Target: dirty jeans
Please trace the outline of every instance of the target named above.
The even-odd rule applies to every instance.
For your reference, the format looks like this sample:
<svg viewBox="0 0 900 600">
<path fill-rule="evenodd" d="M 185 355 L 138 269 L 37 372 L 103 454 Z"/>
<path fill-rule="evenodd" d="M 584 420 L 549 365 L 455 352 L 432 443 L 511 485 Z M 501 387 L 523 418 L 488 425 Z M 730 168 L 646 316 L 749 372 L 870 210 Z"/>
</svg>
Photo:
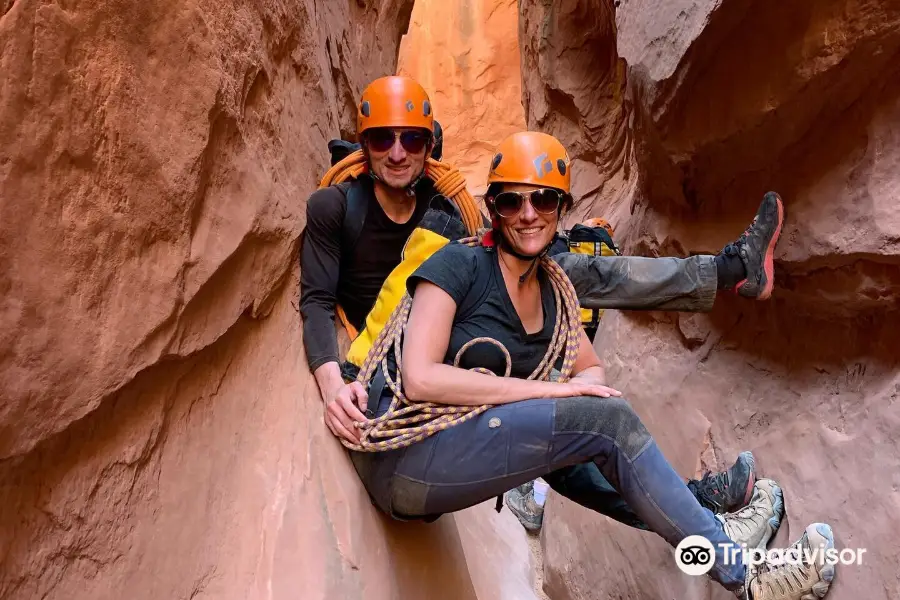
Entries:
<svg viewBox="0 0 900 600">
<path fill-rule="evenodd" d="M 717 271 L 713 255 L 700 255 L 687 258 L 656 258 L 621 256 L 597 257 L 583 254 L 563 253 L 551 257 L 561 266 L 573 284 L 582 308 L 597 309 L 653 310 L 696 312 L 707 312 L 712 309 L 717 291 Z"/>
<path fill-rule="evenodd" d="M 572 282 L 582 307 L 594 309 L 663 310 L 694 312 L 706 312 L 712 309 L 717 289 L 717 274 L 714 256 L 702 255 L 688 258 L 598 257 L 582 254 L 563 253 L 553 256 Z M 647 529 L 647 525 L 637 517 L 622 497 L 593 463 L 585 463 L 558 470 L 544 477 L 554 491 L 581 505 L 636 528 Z"/>
<path fill-rule="evenodd" d="M 494 406 L 473 419 L 446 429 L 406 448 L 387 452 L 350 452 L 361 479 L 378 507 L 398 519 L 428 518 L 474 506 L 526 482 L 578 464 L 593 463 L 615 487 L 637 516 L 673 547 L 689 535 L 703 535 L 716 547 L 716 562 L 709 576 L 733 591 L 743 586 L 745 570 L 739 560 L 726 563 L 724 553 L 739 547 L 727 537 L 719 520 L 707 509 L 701 506 L 662 454 L 658 446 L 628 402 L 622 398 L 576 397 L 560 399 L 539 399 Z M 392 397 L 388 388 L 380 396 L 376 416 L 386 413 Z"/>
</svg>

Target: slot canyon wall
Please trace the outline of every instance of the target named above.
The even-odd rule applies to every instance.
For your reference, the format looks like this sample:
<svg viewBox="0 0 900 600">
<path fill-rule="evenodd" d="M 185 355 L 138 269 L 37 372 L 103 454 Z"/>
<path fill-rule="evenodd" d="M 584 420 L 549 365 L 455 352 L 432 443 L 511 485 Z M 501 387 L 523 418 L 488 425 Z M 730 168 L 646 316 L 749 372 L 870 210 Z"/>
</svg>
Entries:
<svg viewBox="0 0 900 600">
<path fill-rule="evenodd" d="M 788 516 L 774 544 L 789 542 L 813 519 L 832 523 L 840 546 L 868 548 L 862 566 L 840 568 L 829 598 L 892 598 L 900 594 L 900 544 L 891 533 L 900 530 L 900 349 L 898 320 L 900 220 L 900 3 L 896 0 L 710 1 L 608 0 L 520 0 L 496 0 L 331 2 L 326 0 L 139 2 L 119 0 L 96 7 L 43 0 L 14 0 L 0 3 L 0 406 L 0 598 L 417 598 L 529 598 L 531 575 L 521 529 L 506 510 L 497 518 L 486 505 L 425 525 L 389 523 L 374 512 L 343 451 L 322 425 L 319 395 L 305 365 L 297 311 L 296 251 L 306 198 L 327 166 L 327 140 L 354 134 L 354 99 L 369 80 L 398 69 L 423 81 L 445 128 L 445 153 L 479 193 L 493 143 L 524 125 L 558 135 L 571 150 L 578 205 L 569 220 L 602 214 L 613 223 L 626 253 L 663 256 L 716 251 L 746 228 L 764 191 L 775 189 L 785 198 L 789 218 L 776 259 L 777 292 L 767 304 L 721 296 L 711 314 L 608 312 L 597 340 L 614 383 L 626 392 L 682 475 L 723 468 L 744 448 L 755 451 L 761 472 L 785 486 Z M 702 579 L 680 575 L 661 540 L 626 528 L 550 495 L 543 533 L 545 588 L 553 599 L 731 597 Z"/>
<path fill-rule="evenodd" d="M 412 11 L 413 0 L 299 0 L 81 3 L 17 0 L 0 3 L 0 386 L 0 599 L 232 598 L 464 598 L 528 597 L 532 574 L 521 531 L 479 507 L 429 525 L 390 523 L 373 509 L 343 449 L 324 427 L 316 384 L 306 368 L 297 309 L 297 254 L 306 198 L 328 165 L 327 140 L 354 135 L 356 97 L 371 79 L 395 71 L 398 47 Z M 491 576 L 496 556 L 507 556 L 503 577 Z"/>
<path fill-rule="evenodd" d="M 436 118 L 444 129 L 444 160 L 457 167 L 466 178 L 470 192 L 480 196 L 486 189 L 486 180 L 493 151 L 502 139 L 514 132 L 526 128 L 522 101 L 517 28 L 518 18 L 518 0 L 416 0 L 409 32 L 401 41 L 398 72 L 416 79 L 424 86 L 433 100 Z"/>
<path fill-rule="evenodd" d="M 900 546 L 894 533 L 900 529 L 900 325 L 900 85 L 900 3 L 894 0 L 852 2 L 845 0 L 785 2 L 622 0 L 616 10 L 611 0 L 522 0 L 519 24 L 522 47 L 523 98 L 529 127 L 557 135 L 571 148 L 580 201 L 572 218 L 603 214 L 612 221 L 626 253 L 653 256 L 716 252 L 744 231 L 766 190 L 777 190 L 785 200 L 787 220 L 776 258 L 776 290 L 770 302 L 756 303 L 721 294 L 711 314 L 608 312 L 595 343 L 607 362 L 611 382 L 625 392 L 684 477 L 728 467 L 741 450 L 754 450 L 761 475 L 777 479 L 785 489 L 787 517 L 771 547 L 792 543 L 810 521 L 830 522 L 840 548 L 867 548 L 861 566 L 840 566 L 828 598 L 886 600 L 900 595 Z M 551 494 L 544 520 L 545 589 L 554 600 L 633 598 L 730 598 L 728 591 L 677 571 L 669 548 L 656 536 L 629 530 Z"/>
</svg>

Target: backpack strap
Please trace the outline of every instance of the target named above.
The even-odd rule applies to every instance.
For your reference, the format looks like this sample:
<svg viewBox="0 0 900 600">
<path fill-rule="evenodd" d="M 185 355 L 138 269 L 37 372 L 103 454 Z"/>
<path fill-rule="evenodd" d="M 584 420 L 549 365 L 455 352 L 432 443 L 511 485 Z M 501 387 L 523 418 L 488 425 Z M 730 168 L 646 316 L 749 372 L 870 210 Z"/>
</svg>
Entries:
<svg viewBox="0 0 900 600">
<path fill-rule="evenodd" d="M 339 139 L 333 139 L 328 142 L 328 147 L 331 158 L 330 157 L 331 166 L 335 165 L 349 155 L 361 148 L 360 144 L 346 141 Z"/>
<path fill-rule="evenodd" d="M 336 186 L 344 193 L 346 200 L 346 208 L 343 221 L 342 234 L 342 246 L 348 256 L 354 249 L 363 229 L 367 214 L 369 201 L 362 184 L 356 179 L 349 182 L 345 182 Z"/>
</svg>

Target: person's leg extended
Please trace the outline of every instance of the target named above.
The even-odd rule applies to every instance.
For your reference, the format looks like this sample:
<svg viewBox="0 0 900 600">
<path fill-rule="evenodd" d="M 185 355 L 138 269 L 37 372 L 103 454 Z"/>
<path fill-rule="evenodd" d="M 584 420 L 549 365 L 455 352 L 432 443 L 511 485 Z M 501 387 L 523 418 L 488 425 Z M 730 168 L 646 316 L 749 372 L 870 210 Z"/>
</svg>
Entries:
<svg viewBox="0 0 900 600">
<path fill-rule="evenodd" d="M 643 530 L 650 529 L 634 512 L 618 491 L 606 480 L 595 463 L 587 462 L 556 470 L 542 477 L 555 492 L 576 503 L 631 527 Z"/>
<path fill-rule="evenodd" d="M 543 477 L 554 491 L 579 504 L 632 527 L 647 530 L 647 525 L 637 517 L 619 493 L 605 478 L 595 463 L 588 462 L 557 470 Z M 739 510 L 750 502 L 756 481 L 754 456 L 749 451 L 741 453 L 728 470 L 722 472 L 708 473 L 700 480 L 689 480 L 686 485 L 701 505 L 719 515 Z"/>
<path fill-rule="evenodd" d="M 745 569 L 739 560 L 726 559 L 725 553 L 740 547 L 726 535 L 722 524 L 709 510 L 702 507 L 661 453 L 653 439 L 627 401 L 620 398 L 578 398 L 556 400 L 535 400 L 494 407 L 472 420 L 450 428 L 404 450 L 391 480 L 391 511 L 402 516 L 431 515 L 457 511 L 494 497 L 518 485 L 570 465 L 593 461 L 643 522 L 673 546 L 689 535 L 702 535 L 714 545 L 718 557 L 710 575 L 729 589 L 740 589 L 744 583 Z"/>
<path fill-rule="evenodd" d="M 773 284 L 773 257 L 784 219 L 783 203 L 778 195 L 770 192 L 766 194 L 751 225 L 735 242 L 726 246 L 719 255 L 703 255 L 686 258 L 656 258 L 620 256 L 598 257 L 582 254 L 562 253 L 553 257 L 572 281 L 582 307 L 594 309 L 664 310 L 703 312 L 711 310 L 718 289 L 735 289 L 739 295 L 764 300 L 771 295 Z"/>
<path fill-rule="evenodd" d="M 593 309 L 662 310 L 694 312 L 709 312 L 713 307 L 717 291 L 717 269 L 714 256 L 696 256 L 684 259 L 667 257 L 657 258 L 622 256 L 604 256 L 596 257 L 583 254 L 564 253 L 552 257 L 566 273 L 572 283 L 582 308 Z"/>
</svg>

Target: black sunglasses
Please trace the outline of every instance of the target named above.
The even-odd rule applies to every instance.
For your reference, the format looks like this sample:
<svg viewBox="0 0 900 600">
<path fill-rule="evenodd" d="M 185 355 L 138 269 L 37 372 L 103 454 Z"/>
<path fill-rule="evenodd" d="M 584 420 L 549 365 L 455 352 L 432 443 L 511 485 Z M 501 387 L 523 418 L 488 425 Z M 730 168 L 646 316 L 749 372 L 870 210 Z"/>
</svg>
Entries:
<svg viewBox="0 0 900 600">
<path fill-rule="evenodd" d="M 366 132 L 366 141 L 370 149 L 377 152 L 385 152 L 391 149 L 395 143 L 396 139 L 399 137 L 400 143 L 406 152 L 413 154 L 422 152 L 431 139 L 431 134 L 422 131 L 412 130 L 408 130 L 400 132 L 390 128 L 374 128 Z"/>
<path fill-rule="evenodd" d="M 549 214 L 557 211 L 562 200 L 562 195 L 558 190 L 550 188 L 541 188 L 526 194 L 519 192 L 502 192 L 493 198 L 493 206 L 498 215 L 504 218 L 512 218 L 518 215 L 524 205 L 527 198 L 536 212 L 545 214 Z"/>
</svg>

